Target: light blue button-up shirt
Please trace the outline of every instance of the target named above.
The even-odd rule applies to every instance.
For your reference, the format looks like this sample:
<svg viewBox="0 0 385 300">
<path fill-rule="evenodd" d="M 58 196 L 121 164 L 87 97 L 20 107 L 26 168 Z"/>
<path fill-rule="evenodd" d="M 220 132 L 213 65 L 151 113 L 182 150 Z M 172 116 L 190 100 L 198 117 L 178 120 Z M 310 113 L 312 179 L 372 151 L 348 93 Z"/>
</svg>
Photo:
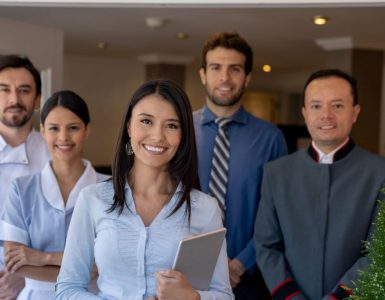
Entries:
<svg viewBox="0 0 385 300">
<path fill-rule="evenodd" d="M 169 216 L 182 193 L 181 183 L 172 199 L 167 203 L 149 226 L 145 226 L 136 211 L 130 188 L 126 185 L 125 194 L 129 209 L 125 208 L 120 216 L 116 211 L 110 213 L 106 212 L 112 204 L 113 192 L 112 182 L 106 182 L 84 189 L 81 193 L 73 214 L 62 264 L 57 284 L 57 299 L 125 299 L 140 300 L 145 299 L 156 294 L 156 281 L 153 273 L 167 269 L 171 269 L 179 242 L 183 238 L 217 229 L 222 227 L 219 207 L 214 199 L 205 194 L 195 190 L 191 192 L 192 209 L 190 227 L 186 216 L 184 204 L 175 214 Z M 229 280 L 225 242 L 220 253 L 210 286 L 208 291 L 199 291 L 202 300 L 207 299 L 233 299 Z M 97 296 L 87 293 L 87 285 L 94 260 L 97 264 L 99 275 L 97 284 L 100 291 Z"/>
</svg>

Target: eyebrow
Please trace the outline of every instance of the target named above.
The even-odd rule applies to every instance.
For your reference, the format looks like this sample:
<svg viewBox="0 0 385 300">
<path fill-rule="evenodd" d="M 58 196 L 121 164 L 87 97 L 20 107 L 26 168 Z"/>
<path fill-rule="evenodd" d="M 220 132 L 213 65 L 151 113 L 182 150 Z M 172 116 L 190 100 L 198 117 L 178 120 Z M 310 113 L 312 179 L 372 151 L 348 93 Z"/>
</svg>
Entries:
<svg viewBox="0 0 385 300">
<path fill-rule="evenodd" d="M 216 62 L 208 64 L 208 66 L 221 66 L 226 65 L 230 67 L 237 67 L 244 68 L 244 65 L 240 64 L 227 64 L 215 63 Z"/>
<path fill-rule="evenodd" d="M 71 122 L 73 123 L 66 124 L 66 126 L 77 125 L 81 124 L 81 122 Z M 60 125 L 58 123 L 54 123 L 50 122 L 51 123 L 47 123 L 46 125 L 50 125 L 51 126 L 56 125 L 54 126 Z"/>
<path fill-rule="evenodd" d="M 330 103 L 343 102 L 343 99 L 338 98 L 336 99 L 334 99 L 327 102 Z M 312 103 L 319 103 L 323 102 L 322 100 L 314 99 L 310 99 L 309 102 Z"/>
<path fill-rule="evenodd" d="M 141 113 L 137 115 L 140 116 L 144 116 L 154 118 L 154 116 L 150 114 L 146 113 Z M 177 119 L 176 119 L 170 118 L 172 119 L 167 119 L 167 121 L 177 122 L 179 123 L 181 122 Z"/>
<path fill-rule="evenodd" d="M 18 90 L 20 88 L 26 88 L 33 89 L 32 85 L 28 84 L 23 84 L 19 86 L 17 86 Z M 10 85 L 11 84 L 4 83 L 0 83 L 0 87 L 9 87 Z"/>
<path fill-rule="evenodd" d="M 23 84 L 17 87 L 18 88 L 28 88 L 32 89 L 33 88 L 32 85 L 28 84 Z"/>
</svg>

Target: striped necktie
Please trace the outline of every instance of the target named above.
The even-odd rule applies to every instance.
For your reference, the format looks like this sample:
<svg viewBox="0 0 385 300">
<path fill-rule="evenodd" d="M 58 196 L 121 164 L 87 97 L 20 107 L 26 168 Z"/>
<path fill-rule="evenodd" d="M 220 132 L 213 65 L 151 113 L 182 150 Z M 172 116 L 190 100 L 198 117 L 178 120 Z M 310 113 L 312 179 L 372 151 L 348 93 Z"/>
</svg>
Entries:
<svg viewBox="0 0 385 300">
<path fill-rule="evenodd" d="M 222 218 L 224 221 L 224 218 L 226 207 L 225 201 L 227 188 L 228 174 L 229 157 L 230 149 L 230 144 L 227 131 L 227 124 L 233 120 L 226 118 L 218 118 L 214 121 L 218 124 L 218 130 L 217 135 L 215 139 L 212 162 L 211 176 L 209 184 L 209 194 L 216 198 L 221 209 L 222 213 Z"/>
</svg>

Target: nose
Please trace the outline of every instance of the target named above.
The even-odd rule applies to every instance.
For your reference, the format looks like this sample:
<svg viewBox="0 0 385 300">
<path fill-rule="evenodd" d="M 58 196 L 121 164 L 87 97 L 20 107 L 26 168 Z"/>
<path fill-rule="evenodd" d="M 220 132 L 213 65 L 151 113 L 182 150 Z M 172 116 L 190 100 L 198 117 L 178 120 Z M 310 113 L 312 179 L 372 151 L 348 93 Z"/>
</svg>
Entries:
<svg viewBox="0 0 385 300">
<path fill-rule="evenodd" d="M 228 81 L 229 77 L 229 69 L 227 68 L 223 68 L 221 71 L 220 75 L 221 81 L 225 82 Z"/>
<path fill-rule="evenodd" d="M 331 107 L 327 106 L 325 106 L 322 111 L 322 118 L 327 119 L 333 118 L 333 112 Z"/>
<path fill-rule="evenodd" d="M 163 140 L 164 136 L 164 129 L 162 125 L 160 124 L 158 125 L 153 126 L 151 134 L 152 140 L 158 142 Z"/>
<path fill-rule="evenodd" d="M 10 105 L 15 105 L 19 103 L 19 97 L 17 89 L 13 88 L 10 88 L 9 95 L 8 93 L 9 97 L 9 101 L 8 101 Z"/>
<path fill-rule="evenodd" d="M 67 141 L 68 139 L 69 133 L 68 135 L 68 130 L 64 129 L 60 129 L 62 130 L 59 130 L 59 134 L 58 135 L 59 141 Z"/>
</svg>

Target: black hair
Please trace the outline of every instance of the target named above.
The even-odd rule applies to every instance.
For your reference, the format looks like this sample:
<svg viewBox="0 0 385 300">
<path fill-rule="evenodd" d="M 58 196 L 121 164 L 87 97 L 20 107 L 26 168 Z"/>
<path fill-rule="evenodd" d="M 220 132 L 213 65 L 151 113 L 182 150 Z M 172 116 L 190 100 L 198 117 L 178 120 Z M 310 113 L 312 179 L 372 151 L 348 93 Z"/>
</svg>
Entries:
<svg viewBox="0 0 385 300">
<path fill-rule="evenodd" d="M 201 68 L 206 69 L 207 65 L 207 59 L 206 61 L 207 52 L 214 49 L 218 47 L 222 47 L 228 49 L 233 49 L 239 52 L 245 56 L 245 72 L 247 76 L 250 73 L 253 67 L 253 54 L 252 49 L 246 41 L 237 33 L 219 32 L 209 37 L 204 46 L 202 50 L 201 61 Z"/>
<path fill-rule="evenodd" d="M 351 88 L 351 92 L 353 99 L 353 104 L 354 106 L 358 104 L 358 99 L 357 82 L 355 78 L 347 73 L 341 70 L 337 69 L 322 69 L 312 73 L 307 80 L 304 86 L 302 96 L 303 94 L 303 106 L 305 106 L 305 93 L 308 86 L 311 82 L 317 79 L 327 78 L 331 77 L 335 77 L 343 79 L 348 82 Z"/>
<path fill-rule="evenodd" d="M 108 211 L 111 212 L 118 208 L 118 213 L 122 213 L 125 205 L 127 207 L 124 190 L 128 175 L 134 164 L 135 155 L 127 155 L 125 148 L 130 138 L 128 134 L 127 126 L 131 118 L 133 109 L 145 96 L 156 95 L 160 96 L 160 101 L 167 101 L 173 106 L 180 121 L 181 135 L 181 142 L 174 157 L 170 161 L 168 169 L 172 180 L 176 181 L 181 181 L 183 185 L 183 193 L 176 206 L 170 214 L 171 216 L 186 202 L 186 212 L 190 221 L 191 211 L 190 193 L 193 188 L 200 189 L 198 174 L 198 170 L 197 153 L 192 112 L 190 103 L 188 97 L 182 88 L 174 81 L 167 79 L 155 79 L 147 82 L 140 86 L 134 93 L 123 116 L 119 133 L 112 166 L 112 178 L 114 189 L 114 194 L 113 203 Z"/>
<path fill-rule="evenodd" d="M 86 103 L 79 95 L 72 91 L 66 90 L 62 90 L 64 91 L 59 91 L 55 93 L 50 97 L 46 101 L 44 104 L 40 114 L 40 123 L 44 125 L 44 123 L 48 115 L 55 107 L 60 106 L 65 108 L 69 110 L 79 117 L 83 122 L 86 126 L 90 123 L 90 119 L 88 107 Z"/>
<path fill-rule="evenodd" d="M 40 73 L 34 66 L 27 56 L 17 55 L 0 55 L 0 72 L 5 69 L 8 68 L 23 68 L 29 71 L 33 77 L 36 87 L 36 96 L 41 95 L 41 80 Z"/>
</svg>

